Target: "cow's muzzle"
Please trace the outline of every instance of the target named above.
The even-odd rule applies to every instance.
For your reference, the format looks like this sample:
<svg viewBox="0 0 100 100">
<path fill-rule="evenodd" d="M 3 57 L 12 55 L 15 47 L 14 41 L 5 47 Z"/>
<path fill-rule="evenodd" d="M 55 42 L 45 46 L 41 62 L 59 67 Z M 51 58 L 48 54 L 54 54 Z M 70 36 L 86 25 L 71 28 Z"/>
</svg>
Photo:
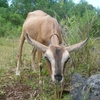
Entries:
<svg viewBox="0 0 100 100">
<path fill-rule="evenodd" d="M 59 83 L 62 79 L 62 75 L 58 74 L 53 76 L 55 77 L 55 78 Z"/>
</svg>

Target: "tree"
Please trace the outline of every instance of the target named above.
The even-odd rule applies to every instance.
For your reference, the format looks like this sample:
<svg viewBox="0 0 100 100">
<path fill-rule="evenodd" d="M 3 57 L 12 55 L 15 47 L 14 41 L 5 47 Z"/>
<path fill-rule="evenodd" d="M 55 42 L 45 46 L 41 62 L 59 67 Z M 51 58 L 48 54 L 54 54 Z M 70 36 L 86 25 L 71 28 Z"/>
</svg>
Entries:
<svg viewBox="0 0 100 100">
<path fill-rule="evenodd" d="M 7 0 L 0 0 L 0 7 L 8 8 L 6 7 L 8 7 L 8 3 Z"/>
<path fill-rule="evenodd" d="M 13 0 L 12 3 L 11 8 L 14 13 L 16 13 L 21 14 L 25 19 L 27 14 L 27 13 L 31 11 L 38 10 L 42 10 L 54 17 L 56 17 L 59 21 L 61 18 L 65 18 L 67 12 L 68 17 L 69 16 L 71 15 L 71 11 L 73 11 L 74 3 L 72 0 L 27 0 L 29 1 L 23 0 Z"/>
<path fill-rule="evenodd" d="M 11 6 L 10 7 L 13 13 L 16 13 L 21 14 L 25 19 L 27 14 L 27 13 L 31 11 L 33 11 L 34 6 L 33 1 L 34 0 L 13 0 Z"/>
<path fill-rule="evenodd" d="M 95 9 L 91 4 L 87 4 L 89 3 L 84 0 L 80 0 L 79 4 L 75 5 L 74 11 L 75 15 L 78 15 L 82 17 L 85 11 L 87 10 L 91 10 L 91 11 Z"/>
</svg>

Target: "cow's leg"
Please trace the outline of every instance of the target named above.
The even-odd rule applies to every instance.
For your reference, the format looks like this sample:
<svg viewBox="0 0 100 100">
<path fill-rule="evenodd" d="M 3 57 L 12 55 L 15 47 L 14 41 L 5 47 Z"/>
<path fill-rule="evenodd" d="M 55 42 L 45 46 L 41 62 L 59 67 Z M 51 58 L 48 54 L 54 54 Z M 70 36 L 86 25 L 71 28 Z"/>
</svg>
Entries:
<svg viewBox="0 0 100 100">
<path fill-rule="evenodd" d="M 41 85 L 41 68 L 42 64 L 41 60 L 42 56 L 42 52 L 38 50 L 38 62 L 39 74 L 39 82 Z"/>
<path fill-rule="evenodd" d="M 34 47 L 32 51 L 32 70 L 35 71 L 36 71 L 35 66 L 35 57 L 37 49 Z"/>
<path fill-rule="evenodd" d="M 21 60 L 22 52 L 23 44 L 25 40 L 25 36 L 24 38 L 23 33 L 20 38 L 19 44 L 18 57 L 17 66 L 16 71 L 16 75 L 20 75 L 20 68 Z"/>
</svg>

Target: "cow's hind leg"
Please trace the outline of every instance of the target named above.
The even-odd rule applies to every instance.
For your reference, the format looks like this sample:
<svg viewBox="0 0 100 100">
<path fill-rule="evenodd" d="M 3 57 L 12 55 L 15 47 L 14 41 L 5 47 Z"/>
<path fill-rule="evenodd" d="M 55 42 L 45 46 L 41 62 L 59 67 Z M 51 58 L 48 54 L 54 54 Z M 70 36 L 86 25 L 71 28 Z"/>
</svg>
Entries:
<svg viewBox="0 0 100 100">
<path fill-rule="evenodd" d="M 18 57 L 17 66 L 16 71 L 16 75 L 19 76 L 20 74 L 20 68 L 21 60 L 22 52 L 23 44 L 25 40 L 25 36 L 24 38 L 23 33 L 20 38 L 19 44 Z"/>
<path fill-rule="evenodd" d="M 41 60 L 42 56 L 42 52 L 38 50 L 38 62 L 39 74 L 39 82 L 41 85 L 42 80 L 41 82 L 41 68 L 42 64 Z"/>
<path fill-rule="evenodd" d="M 37 50 L 35 47 L 34 47 L 32 51 L 32 70 L 36 72 L 35 63 L 35 58 Z"/>
</svg>

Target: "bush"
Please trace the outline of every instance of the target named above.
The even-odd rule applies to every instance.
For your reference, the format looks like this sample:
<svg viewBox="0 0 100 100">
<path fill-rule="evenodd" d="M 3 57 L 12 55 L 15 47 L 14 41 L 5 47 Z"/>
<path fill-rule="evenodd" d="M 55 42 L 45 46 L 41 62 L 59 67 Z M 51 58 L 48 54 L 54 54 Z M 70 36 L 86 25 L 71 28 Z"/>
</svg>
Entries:
<svg viewBox="0 0 100 100">
<path fill-rule="evenodd" d="M 0 37 L 3 36 L 5 36 L 5 32 L 7 30 L 3 27 L 5 22 L 6 22 L 4 18 L 0 16 Z"/>
<path fill-rule="evenodd" d="M 24 20 L 21 16 L 21 15 L 14 13 L 16 14 L 12 14 L 10 11 L 9 12 L 7 8 L 5 8 L 1 7 L 0 9 L 0 13 L 2 13 L 0 16 L 0 37 L 15 37 L 20 35 L 21 34 L 21 30 L 22 24 Z"/>
<path fill-rule="evenodd" d="M 22 27 L 20 26 L 15 26 L 10 22 L 6 22 L 8 23 L 0 23 L 0 37 L 9 37 L 11 38 L 15 37 L 19 37 L 20 36 Z M 2 20 L 3 21 L 5 19 L 1 18 L 0 17 L 0 22 Z"/>
<path fill-rule="evenodd" d="M 93 28 L 94 24 L 97 19 L 97 15 L 92 11 L 87 10 L 83 15 L 83 17 L 77 16 L 75 16 L 75 15 L 69 18 L 68 16 L 67 20 L 61 20 L 61 24 L 64 28 L 64 32 L 63 37 L 65 42 L 67 46 L 70 45 L 77 43 L 84 40 L 85 39 L 89 36 L 90 36 L 90 38 L 86 46 L 77 51 L 76 51 L 71 54 L 71 58 L 72 57 L 70 61 L 67 65 L 67 69 L 69 68 L 70 69 L 66 71 L 70 71 L 69 72 L 69 75 L 70 74 L 74 72 L 78 72 L 88 77 L 89 76 L 94 73 L 98 73 L 100 70 L 98 63 L 97 65 L 98 57 L 97 59 L 98 54 L 91 49 L 95 48 L 94 38 L 95 32 L 95 28 Z M 94 72 L 94 69 L 99 70 Z M 97 23 L 99 24 L 99 20 Z M 65 72 L 67 73 L 68 73 L 68 72 Z"/>
<path fill-rule="evenodd" d="M 21 15 L 20 15 L 16 13 L 12 14 L 9 16 L 9 21 L 14 25 L 19 26 L 17 25 L 22 25 L 22 24 L 24 20 Z"/>
</svg>

